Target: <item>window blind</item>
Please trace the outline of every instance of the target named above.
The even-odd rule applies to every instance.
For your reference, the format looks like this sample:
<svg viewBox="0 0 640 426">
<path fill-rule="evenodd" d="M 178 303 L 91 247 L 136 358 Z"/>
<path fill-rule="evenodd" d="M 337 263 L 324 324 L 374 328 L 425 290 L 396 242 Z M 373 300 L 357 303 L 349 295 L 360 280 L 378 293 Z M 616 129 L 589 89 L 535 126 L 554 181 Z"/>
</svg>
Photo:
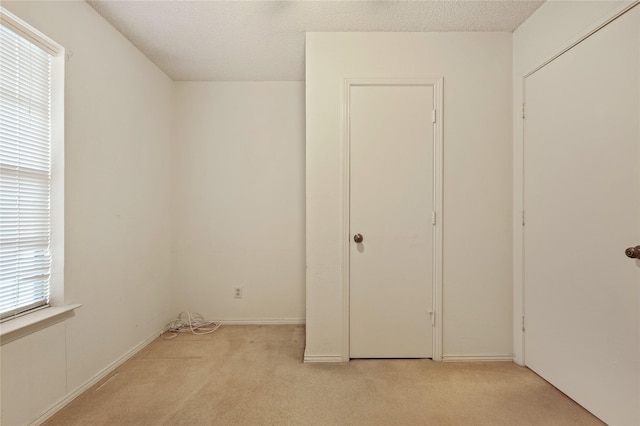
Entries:
<svg viewBox="0 0 640 426">
<path fill-rule="evenodd" d="M 0 318 L 5 318 L 49 303 L 49 279 L 51 266 L 50 237 L 51 138 L 51 55 L 35 44 L 0 24 Z"/>
</svg>

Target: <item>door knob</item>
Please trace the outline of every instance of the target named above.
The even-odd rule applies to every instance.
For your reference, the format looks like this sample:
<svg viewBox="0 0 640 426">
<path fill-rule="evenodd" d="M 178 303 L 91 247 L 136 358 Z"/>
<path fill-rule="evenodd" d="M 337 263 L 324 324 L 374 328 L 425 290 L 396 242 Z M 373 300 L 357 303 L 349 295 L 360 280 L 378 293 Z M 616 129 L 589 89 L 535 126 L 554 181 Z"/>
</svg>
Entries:
<svg viewBox="0 0 640 426">
<path fill-rule="evenodd" d="M 363 236 L 360 234 L 355 234 L 354 237 L 354 241 L 357 243 L 361 243 L 363 240 Z"/>
<path fill-rule="evenodd" d="M 626 256 L 627 256 L 630 258 L 636 258 L 636 259 L 640 258 L 640 245 L 637 245 L 639 246 L 627 248 L 625 251 Z"/>
</svg>

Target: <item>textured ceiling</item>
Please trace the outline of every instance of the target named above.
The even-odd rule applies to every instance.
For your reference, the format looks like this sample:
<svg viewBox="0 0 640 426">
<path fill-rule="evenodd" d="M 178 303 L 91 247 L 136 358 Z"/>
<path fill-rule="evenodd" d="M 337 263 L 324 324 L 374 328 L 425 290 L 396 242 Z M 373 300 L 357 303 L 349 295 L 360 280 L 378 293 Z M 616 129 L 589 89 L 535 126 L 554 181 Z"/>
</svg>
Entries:
<svg viewBox="0 0 640 426">
<path fill-rule="evenodd" d="M 398 32 L 467 31 L 489 31 L 512 32 L 544 2 L 540 1 L 514 1 L 504 0 L 482 1 L 443 0 L 417 1 L 199 1 L 173 0 L 131 1 L 115 0 L 88 0 L 89 4 L 174 80 L 255 80 L 304 80 L 304 54 L 305 32 L 382 31 Z"/>
</svg>

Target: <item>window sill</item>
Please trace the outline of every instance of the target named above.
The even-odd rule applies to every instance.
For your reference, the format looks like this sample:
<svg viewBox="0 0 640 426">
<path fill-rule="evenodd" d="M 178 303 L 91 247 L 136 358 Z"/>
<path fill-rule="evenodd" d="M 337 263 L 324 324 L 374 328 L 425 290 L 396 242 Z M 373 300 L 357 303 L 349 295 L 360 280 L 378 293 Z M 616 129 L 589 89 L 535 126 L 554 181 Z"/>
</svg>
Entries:
<svg viewBox="0 0 640 426">
<path fill-rule="evenodd" d="M 48 307 L 4 322 L 0 324 L 0 346 L 65 320 L 73 315 L 73 311 L 82 306 L 79 304 L 74 304 L 58 307 Z"/>
</svg>

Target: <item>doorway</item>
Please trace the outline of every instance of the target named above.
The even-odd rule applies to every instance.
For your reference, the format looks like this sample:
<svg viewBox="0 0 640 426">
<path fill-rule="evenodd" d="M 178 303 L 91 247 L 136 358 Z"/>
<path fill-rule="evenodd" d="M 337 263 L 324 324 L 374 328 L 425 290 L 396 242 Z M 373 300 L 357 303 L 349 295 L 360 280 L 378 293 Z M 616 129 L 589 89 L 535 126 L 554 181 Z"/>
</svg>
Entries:
<svg viewBox="0 0 640 426">
<path fill-rule="evenodd" d="M 347 283 L 348 353 L 350 358 L 440 358 L 440 334 L 438 329 L 440 309 L 441 222 L 439 213 L 441 204 L 441 116 L 441 80 L 422 81 L 390 80 L 347 80 L 346 85 L 346 152 L 348 160 L 347 241 L 348 272 Z"/>
</svg>

